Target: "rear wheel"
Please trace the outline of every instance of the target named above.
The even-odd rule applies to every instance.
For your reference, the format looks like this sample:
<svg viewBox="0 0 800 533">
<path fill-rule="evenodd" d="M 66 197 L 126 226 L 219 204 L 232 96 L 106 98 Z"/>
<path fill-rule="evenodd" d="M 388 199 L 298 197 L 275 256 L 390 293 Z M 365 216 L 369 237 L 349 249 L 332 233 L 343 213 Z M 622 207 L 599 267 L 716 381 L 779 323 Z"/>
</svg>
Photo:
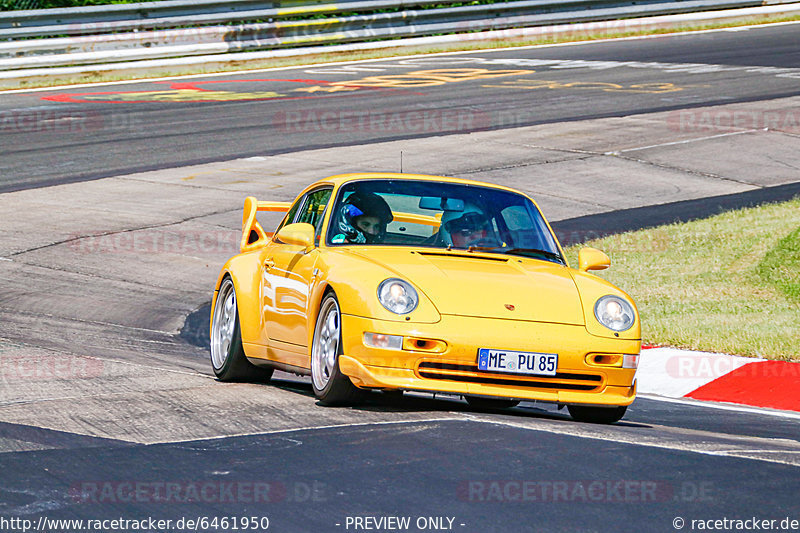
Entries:
<svg viewBox="0 0 800 533">
<path fill-rule="evenodd" d="M 476 409 L 484 409 L 488 410 L 495 409 L 505 409 L 517 406 L 520 402 L 519 400 L 487 398 L 475 396 L 464 396 L 470 406 Z"/>
<path fill-rule="evenodd" d="M 257 367 L 251 364 L 246 358 L 242 345 L 238 311 L 235 289 L 231 277 L 226 277 L 221 284 L 215 302 L 211 323 L 210 348 L 212 367 L 215 374 L 221 381 L 240 381 L 249 380 L 268 381 L 271 377 L 274 370 Z"/>
<path fill-rule="evenodd" d="M 339 364 L 339 357 L 342 352 L 341 314 L 337 298 L 334 293 L 329 293 L 322 301 L 316 323 L 312 347 L 311 360 L 312 386 L 316 397 L 323 403 L 327 405 L 335 405 L 352 404 L 359 400 L 363 391 L 354 386 L 349 378 L 340 371 Z"/>
<path fill-rule="evenodd" d="M 573 419 L 577 421 L 602 424 L 609 424 L 614 423 L 622 419 L 627 409 L 627 406 L 601 407 L 574 405 L 568 405 L 568 410 Z"/>
</svg>

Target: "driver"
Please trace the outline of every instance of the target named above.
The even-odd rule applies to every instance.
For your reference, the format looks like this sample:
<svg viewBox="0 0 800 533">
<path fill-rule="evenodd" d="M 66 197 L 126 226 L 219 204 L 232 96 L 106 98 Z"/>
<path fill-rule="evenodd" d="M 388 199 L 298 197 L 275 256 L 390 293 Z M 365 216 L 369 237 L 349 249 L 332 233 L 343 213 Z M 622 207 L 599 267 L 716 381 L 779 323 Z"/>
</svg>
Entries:
<svg viewBox="0 0 800 533">
<path fill-rule="evenodd" d="M 449 221 L 443 224 L 444 229 L 449 233 L 453 246 L 459 248 L 465 248 L 482 244 L 489 244 L 487 238 L 490 228 L 490 221 L 483 213 L 472 211 L 463 214 L 459 217 Z"/>
<path fill-rule="evenodd" d="M 347 197 L 338 214 L 336 226 L 337 233 L 332 239 L 332 243 L 374 244 L 382 242 L 386 232 L 386 225 L 394 219 L 391 210 L 385 200 L 375 193 L 367 192 L 355 192 Z"/>
</svg>

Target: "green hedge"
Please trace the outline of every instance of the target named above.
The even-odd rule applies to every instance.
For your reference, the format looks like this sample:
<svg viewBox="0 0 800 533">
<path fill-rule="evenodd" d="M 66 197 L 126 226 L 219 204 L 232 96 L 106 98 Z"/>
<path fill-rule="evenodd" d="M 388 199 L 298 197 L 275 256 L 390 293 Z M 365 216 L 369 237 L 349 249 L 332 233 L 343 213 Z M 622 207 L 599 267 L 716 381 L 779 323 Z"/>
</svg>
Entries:
<svg viewBox="0 0 800 533">
<path fill-rule="evenodd" d="M 34 9 L 57 8 L 73 7 L 97 5 L 123 4 L 158 1 L 156 0 L 0 0 L 0 10 L 5 11 L 13 10 Z"/>
<path fill-rule="evenodd" d="M 153 2 L 161 0 L 0 0 L 0 11 L 55 8 L 61 8 L 100 5 L 121 4 L 127 4 L 145 2 Z M 433 9 L 439 7 L 457 7 L 470 5 L 500 3 L 509 0 L 468 0 L 468 1 L 457 3 L 449 3 L 444 6 L 421 6 L 416 9 Z M 376 13 L 394 11 L 400 10 L 398 9 L 381 9 L 375 11 Z M 310 18 L 306 16 L 297 18 Z"/>
</svg>

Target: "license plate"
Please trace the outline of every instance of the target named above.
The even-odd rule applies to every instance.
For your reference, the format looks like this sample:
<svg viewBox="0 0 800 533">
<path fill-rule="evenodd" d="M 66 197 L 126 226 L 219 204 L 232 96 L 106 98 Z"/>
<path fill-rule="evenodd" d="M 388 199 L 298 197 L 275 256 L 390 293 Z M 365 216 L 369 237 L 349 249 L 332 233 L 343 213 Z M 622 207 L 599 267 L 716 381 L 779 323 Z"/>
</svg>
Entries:
<svg viewBox="0 0 800 533">
<path fill-rule="evenodd" d="M 478 369 L 486 371 L 492 371 L 508 373 L 516 373 L 555 376 L 557 368 L 558 355 L 550 353 L 523 352 L 480 348 L 478 354 Z"/>
</svg>

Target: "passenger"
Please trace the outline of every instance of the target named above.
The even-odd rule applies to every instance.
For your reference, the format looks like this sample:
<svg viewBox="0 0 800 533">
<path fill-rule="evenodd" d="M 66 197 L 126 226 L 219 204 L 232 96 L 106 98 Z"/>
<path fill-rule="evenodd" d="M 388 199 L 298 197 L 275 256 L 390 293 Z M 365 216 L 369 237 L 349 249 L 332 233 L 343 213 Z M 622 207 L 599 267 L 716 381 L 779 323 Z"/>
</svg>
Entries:
<svg viewBox="0 0 800 533">
<path fill-rule="evenodd" d="M 337 216 L 336 225 L 337 234 L 332 238 L 332 243 L 373 244 L 378 244 L 384 241 L 387 225 L 393 218 L 391 210 L 385 200 L 375 193 L 367 192 L 354 192 L 346 199 Z"/>
</svg>

